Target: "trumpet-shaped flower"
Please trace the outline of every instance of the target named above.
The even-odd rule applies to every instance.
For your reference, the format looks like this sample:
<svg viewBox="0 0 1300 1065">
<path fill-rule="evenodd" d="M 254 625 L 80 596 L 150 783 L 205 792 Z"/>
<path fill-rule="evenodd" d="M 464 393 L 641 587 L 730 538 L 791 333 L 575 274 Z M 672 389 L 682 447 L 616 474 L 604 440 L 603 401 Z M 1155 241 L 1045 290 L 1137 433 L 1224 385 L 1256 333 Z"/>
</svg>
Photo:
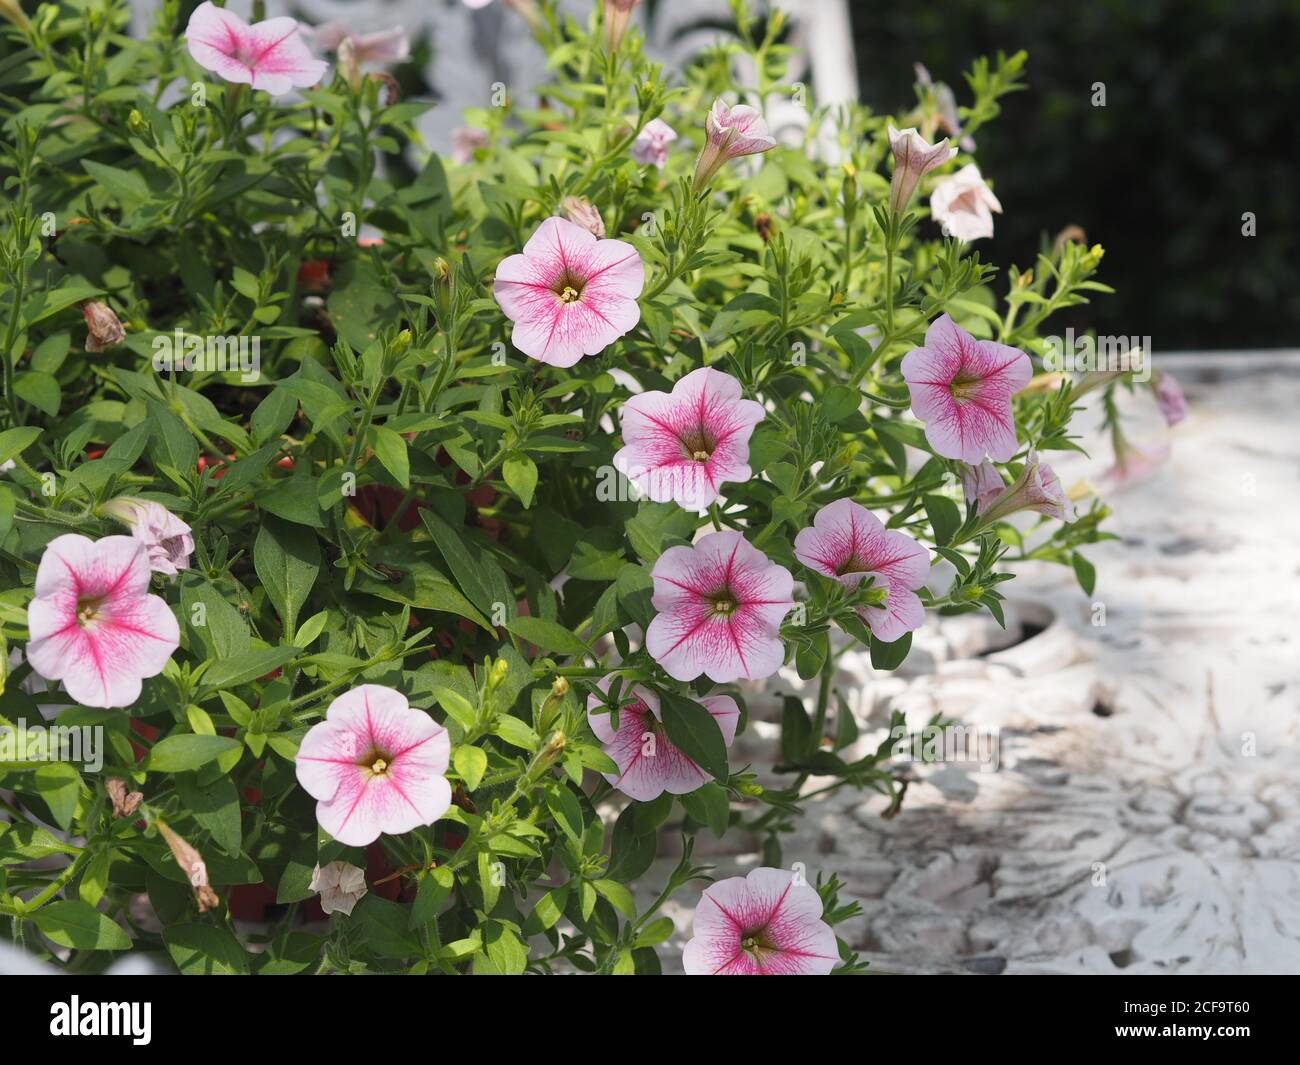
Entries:
<svg viewBox="0 0 1300 1065">
<path fill-rule="evenodd" d="M 1187 414 L 1187 407 L 1184 395 L 1176 379 L 1168 373 L 1160 372 L 1155 377 L 1152 383 L 1153 390 L 1158 406 L 1167 425 L 1171 427 L 1183 421 Z"/>
<path fill-rule="evenodd" d="M 613 728 L 612 715 L 596 695 L 588 698 L 588 723 L 607 754 L 618 764 L 618 774 L 603 774 L 608 782 L 634 800 L 649 801 L 666 792 L 675 795 L 693 792 L 713 778 L 673 744 L 665 733 L 659 699 L 652 691 L 637 685 L 622 694 L 631 701 L 618 710 L 618 729 Z M 734 741 L 740 710 L 730 696 L 712 696 L 698 700 L 717 722 L 727 747 Z M 598 684 L 602 691 L 610 690 L 607 677 Z"/>
<path fill-rule="evenodd" d="M 276 17 L 251 25 L 232 12 L 205 0 L 191 15 L 185 34 L 189 52 L 199 65 L 218 74 L 228 82 L 248 85 L 273 95 L 282 95 L 294 89 L 315 86 L 324 77 L 328 64 L 314 57 L 302 38 L 300 24 L 291 17 Z"/>
<path fill-rule="evenodd" d="M 924 346 L 907 353 L 900 366 L 909 389 L 914 416 L 924 421 L 926 438 L 937 454 L 975 465 L 987 454 L 997 461 L 1008 461 L 1018 448 L 1011 397 L 1027 385 L 1033 373 L 1030 358 L 1021 350 L 988 340 L 980 341 L 956 325 L 946 313 L 929 325 Z"/>
<path fill-rule="evenodd" d="M 729 106 L 719 97 L 715 101 L 706 121 L 706 142 L 697 161 L 693 187 L 696 194 L 707 186 L 718 170 L 729 160 L 742 156 L 766 152 L 775 146 L 776 142 L 760 112 L 747 105 Z"/>
<path fill-rule="evenodd" d="M 694 914 L 693 937 L 684 947 L 683 962 L 687 975 L 829 975 L 839 961 L 836 938 L 830 926 L 822 920 L 823 908 L 819 893 L 796 874 L 782 869 L 759 867 L 742 876 L 718 881 L 704 891 Z"/>
<path fill-rule="evenodd" d="M 795 555 L 803 564 L 853 590 L 868 576 L 887 593 L 884 605 L 856 607 L 857 613 L 878 639 L 891 643 L 924 623 L 924 608 L 915 590 L 925 585 L 930 571 L 929 550 L 905 533 L 887 529 L 870 511 L 850 499 L 840 499 L 820 509 L 814 517 L 812 526 L 797 533 L 794 544 Z"/>
<path fill-rule="evenodd" d="M 655 391 L 641 393 L 628 399 L 621 412 L 624 447 L 614 455 L 613 465 L 655 502 L 674 501 L 686 509 L 701 511 L 717 501 L 722 482 L 746 482 L 751 476 L 748 444 L 754 428 L 764 417 L 763 407 L 755 401 L 743 399 L 741 383 L 727 374 L 705 366 L 689 373 L 676 382 L 671 393 Z"/>
<path fill-rule="evenodd" d="M 979 498 L 976 510 L 986 522 L 996 521 L 1022 510 L 1031 510 L 1065 522 L 1073 522 L 1076 518 L 1073 503 L 1062 488 L 1058 477 L 1049 465 L 1040 461 L 1036 451 L 1030 451 L 1021 473 L 1010 487 L 986 490 Z M 1001 477 L 994 471 L 1000 485 Z"/>
<path fill-rule="evenodd" d="M 331 704 L 324 719 L 306 732 L 296 758 L 296 776 L 305 790 L 317 800 L 317 819 L 321 826 L 338 841 L 350 846 L 366 846 L 384 833 L 398 835 L 435 822 L 450 806 L 451 788 L 444 776 L 449 763 L 450 743 L 447 731 L 424 711 L 411 708 L 400 691 L 368 683 L 339 696 Z"/>
<path fill-rule="evenodd" d="M 628 243 L 611 239 L 602 240 L 568 220 L 552 216 L 541 223 L 520 253 L 505 258 L 497 268 L 493 292 L 504 313 L 513 321 L 512 343 L 528 357 L 559 367 L 572 366 L 584 356 L 596 355 L 636 326 L 641 317 L 637 300 L 644 284 L 644 267 L 638 252 Z"/>
<path fill-rule="evenodd" d="M 992 238 L 994 231 L 992 212 L 1001 213 L 1003 207 L 983 179 L 977 166 L 969 164 L 941 182 L 933 190 L 930 199 L 931 216 L 941 225 L 945 234 L 967 242 L 982 238 Z"/>
<path fill-rule="evenodd" d="M 159 503 L 128 497 L 120 497 L 104 505 L 104 510 L 131 528 L 132 536 L 146 547 L 152 572 L 174 577 L 180 570 L 190 568 L 190 556 L 195 547 L 190 527 Z"/>
<path fill-rule="evenodd" d="M 28 607 L 29 640 L 26 657 L 37 674 L 51 680 L 61 680 L 69 695 L 81 705 L 97 707 L 127 707 L 141 694 L 142 679 L 159 674 L 179 644 L 179 624 L 164 600 L 148 593 L 151 570 L 146 544 L 127 536 L 111 536 L 95 541 L 73 533 L 51 539 L 40 560 L 35 581 L 35 595 Z"/>
<path fill-rule="evenodd" d="M 345 40 L 350 40 L 353 57 L 357 63 L 395 64 L 403 62 L 409 58 L 410 52 L 409 38 L 403 28 L 399 26 L 369 34 L 358 34 L 346 23 L 339 21 L 331 21 L 315 28 L 311 35 L 314 43 L 324 51 L 337 51 Z"/>
<path fill-rule="evenodd" d="M 747 543 L 739 532 L 723 531 L 709 534 L 692 546 L 672 546 L 659 557 L 651 572 L 653 583 L 652 605 L 657 613 L 646 630 L 645 644 L 652 657 L 676 680 L 692 680 L 703 673 L 719 684 L 741 678 L 761 680 L 778 671 L 785 657 L 779 626 L 792 605 L 793 580 L 790 572 Z"/>
<path fill-rule="evenodd" d="M 949 145 L 947 137 L 932 146 L 922 138 L 915 128 L 910 127 L 901 131 L 890 125 L 887 130 L 895 165 L 891 181 L 891 206 L 899 215 L 906 210 L 920 181 L 926 174 L 949 161 L 957 154 L 957 148 Z"/>
</svg>

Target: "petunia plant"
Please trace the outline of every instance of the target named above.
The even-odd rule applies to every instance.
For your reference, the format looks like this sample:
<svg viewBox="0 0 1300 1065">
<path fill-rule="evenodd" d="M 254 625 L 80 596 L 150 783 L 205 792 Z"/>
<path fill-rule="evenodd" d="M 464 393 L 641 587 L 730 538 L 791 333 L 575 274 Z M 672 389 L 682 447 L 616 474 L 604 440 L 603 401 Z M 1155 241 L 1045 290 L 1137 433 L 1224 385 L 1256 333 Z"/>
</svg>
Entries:
<svg viewBox="0 0 1300 1065">
<path fill-rule="evenodd" d="M 503 86 L 465 117 L 450 156 L 428 151 L 415 123 L 435 102 L 401 98 L 393 68 L 412 52 L 398 26 L 374 33 L 166 0 L 145 36 L 127 36 L 128 5 L 95 0 L 29 12 L 1 4 L 4 218 L 0 241 L 0 329 L 4 332 L 0 446 L 0 934 L 51 962 L 95 971 L 130 949 L 184 972 L 625 973 L 822 973 L 863 968 L 835 928 L 855 911 L 827 859 L 795 843 L 800 807 L 810 790 L 871 789 L 902 805 L 888 746 L 864 734 L 835 678 L 845 655 L 890 671 L 906 661 L 915 629 L 957 612 L 1002 613 L 1003 586 L 1027 558 L 1072 565 L 1089 591 L 1094 576 L 1078 548 L 1100 538 L 1105 509 L 1088 488 L 1065 490 L 1044 457 L 1092 444 L 1072 421 L 1081 395 L 1100 389 L 1121 462 L 1116 395 L 1134 373 L 1061 372 L 1046 363 L 1051 316 L 1096 292 L 1100 248 L 1061 238 L 1028 269 L 996 270 L 973 245 L 1003 208 L 975 163 L 973 138 L 1020 82 L 1023 54 L 975 64 L 960 108 L 925 83 L 893 112 L 819 107 L 789 78 L 782 16 L 759 23 L 735 0 L 735 31 L 680 70 L 649 62 L 628 2 L 596 3 L 585 22 L 560 15 L 549 0 L 510 3 L 551 57 L 546 84 Z M 760 839 L 762 854 L 714 877 L 694 856 L 698 835 Z M 781 742 L 764 747 L 749 719 L 780 705 Z M 765 115 L 804 102 L 804 127 L 774 136 Z M 1152 387 L 1171 420 L 1182 415 L 1176 383 L 1160 376 Z M 669 899 L 696 912 L 690 931 L 663 913 Z"/>
</svg>

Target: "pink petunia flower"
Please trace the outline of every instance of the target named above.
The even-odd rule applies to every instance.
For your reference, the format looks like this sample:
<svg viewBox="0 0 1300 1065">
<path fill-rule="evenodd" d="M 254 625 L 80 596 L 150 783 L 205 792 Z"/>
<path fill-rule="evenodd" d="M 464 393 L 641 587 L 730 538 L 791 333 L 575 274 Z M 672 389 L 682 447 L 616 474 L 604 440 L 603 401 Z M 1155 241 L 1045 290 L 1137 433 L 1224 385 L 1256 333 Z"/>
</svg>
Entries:
<svg viewBox="0 0 1300 1065">
<path fill-rule="evenodd" d="M 692 191 L 698 193 L 708 185 L 718 170 L 729 160 L 742 156 L 766 152 L 775 146 L 776 142 L 760 112 L 747 105 L 728 106 L 723 99 L 717 98 L 706 120 L 706 142 L 697 161 Z"/>
<path fill-rule="evenodd" d="M 131 527 L 132 536 L 146 547 L 152 571 L 168 576 L 176 576 L 179 570 L 190 568 L 190 556 L 195 548 L 190 526 L 181 520 L 160 504 L 131 497 L 120 497 L 105 504 L 102 510 Z"/>
<path fill-rule="evenodd" d="M 733 877 L 714 883 L 704 891 L 694 914 L 693 936 L 682 952 L 685 972 L 689 975 L 829 975 L 840 960 L 834 931 L 822 920 L 823 908 L 819 892 L 789 871 L 759 866 L 743 877 Z"/>
<path fill-rule="evenodd" d="M 895 164 L 891 182 L 891 207 L 899 215 L 906 210 L 920 181 L 926 174 L 949 161 L 957 154 L 958 149 L 949 145 L 946 137 L 933 146 L 926 142 L 914 128 L 910 127 L 901 131 L 890 125 L 887 131 Z"/>
<path fill-rule="evenodd" d="M 785 655 L 779 626 L 792 605 L 793 580 L 789 571 L 746 542 L 738 531 L 721 531 L 709 534 L 692 546 L 672 546 L 660 556 L 652 569 L 653 591 L 652 604 L 657 613 L 646 630 L 645 645 L 652 657 L 675 679 L 689 681 L 703 673 L 719 684 L 742 678 L 757 680 L 773 675 L 781 666 Z"/>
<path fill-rule="evenodd" d="M 1159 408 L 1167 426 L 1171 427 L 1183 421 L 1187 415 L 1187 404 L 1183 393 L 1176 379 L 1168 373 L 1158 372 L 1152 382 L 1152 388 Z"/>
<path fill-rule="evenodd" d="M 1020 475 L 1011 486 L 985 492 L 979 499 L 977 511 L 986 523 L 1001 520 L 1013 513 L 1024 510 L 1031 510 L 1068 523 L 1077 520 L 1073 504 L 1062 488 L 1059 478 L 1050 466 L 1040 460 L 1036 451 L 1031 450 Z"/>
<path fill-rule="evenodd" d="M 489 139 L 486 132 L 475 127 L 462 126 L 453 130 L 451 136 L 452 151 L 451 156 L 453 161 L 459 165 L 464 165 L 472 161 L 477 150 L 487 146 Z"/>
<path fill-rule="evenodd" d="M 976 467 L 961 462 L 959 473 L 966 503 L 975 505 L 977 513 L 994 497 L 1004 491 L 1005 484 L 1000 473 L 989 460 L 986 459 Z"/>
<path fill-rule="evenodd" d="M 1107 493 L 1116 491 L 1145 480 L 1154 475 L 1169 459 L 1172 450 L 1167 444 L 1159 443 L 1146 448 L 1140 448 L 1130 443 L 1122 436 L 1118 436 L 1115 442 L 1115 464 L 1101 475 L 1099 482 L 1102 491 Z"/>
<path fill-rule="evenodd" d="M 630 20 L 632 11 L 642 0 L 604 0 L 604 10 L 603 15 L 606 34 L 606 47 L 611 54 L 616 51 Z"/>
<path fill-rule="evenodd" d="M 151 572 L 148 551 L 142 542 L 127 536 L 111 536 L 95 541 L 73 533 L 51 539 L 40 560 L 35 581 L 35 595 L 28 608 L 29 640 L 26 657 L 37 674 L 49 680 L 61 680 L 69 695 L 82 705 L 96 707 L 128 707 L 141 695 L 142 679 L 160 674 L 179 644 L 179 624 L 164 600 L 148 593 Z"/>
<path fill-rule="evenodd" d="M 719 499 L 719 487 L 724 481 L 745 482 L 753 475 L 748 463 L 750 434 L 766 414 L 760 403 L 742 398 L 742 386 L 734 377 L 706 366 L 689 373 L 676 382 L 671 393 L 653 391 L 637 394 L 624 403 L 621 413 L 624 447 L 615 454 L 612 464 L 654 502 L 674 501 L 686 509 L 702 511 Z"/>
<path fill-rule="evenodd" d="M 444 776 L 449 763 L 450 742 L 447 730 L 424 711 L 411 708 L 400 691 L 367 683 L 334 699 L 323 720 L 306 732 L 296 758 L 296 775 L 303 788 L 317 800 L 317 821 L 335 840 L 350 846 L 366 846 L 384 833 L 399 835 L 435 822 L 451 804 L 451 788 Z"/>
<path fill-rule="evenodd" d="M 1033 373 L 1030 358 L 1021 350 L 988 340 L 978 341 L 944 314 L 929 325 L 924 346 L 907 353 L 900 366 L 909 388 L 913 414 L 925 423 L 926 438 L 937 454 L 977 465 L 987 454 L 997 461 L 1008 461 L 1018 448 L 1010 398 L 1027 385 Z"/>
<path fill-rule="evenodd" d="M 324 76 L 329 64 L 313 57 L 300 33 L 300 24 L 291 17 L 276 17 L 251 25 L 235 14 L 206 0 L 191 15 L 185 34 L 190 55 L 203 67 L 218 74 L 228 82 L 248 85 L 276 97 L 294 89 L 315 86 Z"/>
<path fill-rule="evenodd" d="M 404 62 L 410 56 L 410 41 L 403 28 L 399 26 L 369 34 L 357 34 L 347 24 L 340 21 L 331 21 L 315 28 L 312 32 L 312 39 L 317 47 L 325 51 L 337 51 L 346 39 L 352 42 L 352 53 L 357 63 L 394 64 Z"/>
<path fill-rule="evenodd" d="M 994 231 L 992 212 L 1002 213 L 1001 204 L 983 179 L 977 166 L 969 164 L 938 184 L 930 196 L 930 214 L 942 227 L 944 234 L 968 242 L 982 238 L 992 238 Z"/>
<path fill-rule="evenodd" d="M 588 722 L 606 754 L 615 761 L 619 769 L 618 774 L 603 774 L 608 782 L 634 800 L 649 801 L 664 793 L 679 795 L 695 791 L 713 778 L 674 745 L 664 732 L 659 700 L 655 693 L 639 685 L 635 685 L 621 693 L 632 702 L 619 708 L 617 732 L 612 726 L 612 715 L 595 694 L 588 697 Z M 730 696 L 712 696 L 698 700 L 716 721 L 728 748 L 733 742 L 739 717 L 739 708 Z M 597 685 L 606 693 L 609 689 L 609 677 Z"/>
<path fill-rule="evenodd" d="M 564 219 L 552 216 L 541 223 L 521 252 L 503 259 L 496 271 L 494 294 L 504 313 L 513 321 L 512 343 L 528 357 L 559 367 L 571 367 L 584 356 L 596 355 L 636 326 L 641 317 L 637 301 L 644 284 L 644 267 L 637 250 L 629 244 L 614 239 L 598 240 L 592 233 Z"/>
<path fill-rule="evenodd" d="M 930 573 L 930 551 L 906 533 L 887 529 L 873 513 L 847 497 L 822 507 L 814 517 L 812 527 L 802 529 L 795 537 L 794 554 L 799 561 L 853 591 L 868 576 L 874 579 L 873 587 L 883 588 L 887 596 L 882 606 L 864 605 L 855 610 L 877 638 L 890 643 L 924 624 L 925 610 L 915 590 L 924 585 Z"/>
<path fill-rule="evenodd" d="M 657 118 L 647 123 L 637 136 L 631 148 L 631 154 L 634 160 L 642 164 L 653 165 L 659 170 L 663 170 L 667 162 L 669 145 L 678 138 L 678 134 L 665 122 Z"/>
</svg>

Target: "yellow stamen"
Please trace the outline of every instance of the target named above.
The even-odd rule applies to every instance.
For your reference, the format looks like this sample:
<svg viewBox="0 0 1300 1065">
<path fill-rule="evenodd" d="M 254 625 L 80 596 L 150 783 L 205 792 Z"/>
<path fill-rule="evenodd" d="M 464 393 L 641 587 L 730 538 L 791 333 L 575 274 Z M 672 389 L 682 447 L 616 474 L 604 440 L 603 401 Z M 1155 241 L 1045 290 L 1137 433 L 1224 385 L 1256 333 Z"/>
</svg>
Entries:
<svg viewBox="0 0 1300 1065">
<path fill-rule="evenodd" d="M 715 601 L 714 608 L 715 612 L 724 616 L 729 615 L 735 610 L 736 604 L 733 600 L 725 599 Z"/>
<path fill-rule="evenodd" d="M 388 769 L 388 763 L 382 758 L 377 758 L 372 764 L 370 768 L 372 772 L 377 775 L 383 774 Z"/>
<path fill-rule="evenodd" d="M 559 295 L 560 300 L 565 303 L 571 303 L 579 299 L 580 293 L 571 285 L 566 285 Z"/>
<path fill-rule="evenodd" d="M 709 460 L 710 456 L 709 452 L 701 450 L 696 450 L 692 456 L 693 460 L 701 462 L 705 462 Z"/>
</svg>

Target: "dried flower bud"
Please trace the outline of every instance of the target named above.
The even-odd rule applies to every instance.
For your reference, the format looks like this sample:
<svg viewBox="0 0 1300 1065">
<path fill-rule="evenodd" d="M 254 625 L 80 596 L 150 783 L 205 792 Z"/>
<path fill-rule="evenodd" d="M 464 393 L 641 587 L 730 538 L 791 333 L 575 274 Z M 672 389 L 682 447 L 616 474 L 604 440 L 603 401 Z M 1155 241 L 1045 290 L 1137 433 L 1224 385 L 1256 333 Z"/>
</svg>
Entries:
<svg viewBox="0 0 1300 1065">
<path fill-rule="evenodd" d="M 88 328 L 88 335 L 85 349 L 89 352 L 96 353 L 122 342 L 125 337 L 125 329 L 116 314 L 102 301 L 85 301 L 80 305 Z"/>
<path fill-rule="evenodd" d="M 210 885 L 206 865 L 198 851 L 161 820 L 157 820 L 156 825 L 166 841 L 178 865 L 187 877 L 191 886 L 194 890 L 200 913 L 216 908 L 220 903 L 219 898 Z"/>
<path fill-rule="evenodd" d="M 106 783 L 106 788 L 112 807 L 114 816 L 121 818 L 130 817 L 137 809 L 143 800 L 143 794 L 139 792 L 130 792 L 127 783 L 121 779 L 111 778 Z"/>
<path fill-rule="evenodd" d="M 581 197 L 569 196 L 560 202 L 560 213 L 565 219 L 595 235 L 599 239 L 605 239 L 606 233 L 602 215 L 589 200 Z"/>
</svg>

